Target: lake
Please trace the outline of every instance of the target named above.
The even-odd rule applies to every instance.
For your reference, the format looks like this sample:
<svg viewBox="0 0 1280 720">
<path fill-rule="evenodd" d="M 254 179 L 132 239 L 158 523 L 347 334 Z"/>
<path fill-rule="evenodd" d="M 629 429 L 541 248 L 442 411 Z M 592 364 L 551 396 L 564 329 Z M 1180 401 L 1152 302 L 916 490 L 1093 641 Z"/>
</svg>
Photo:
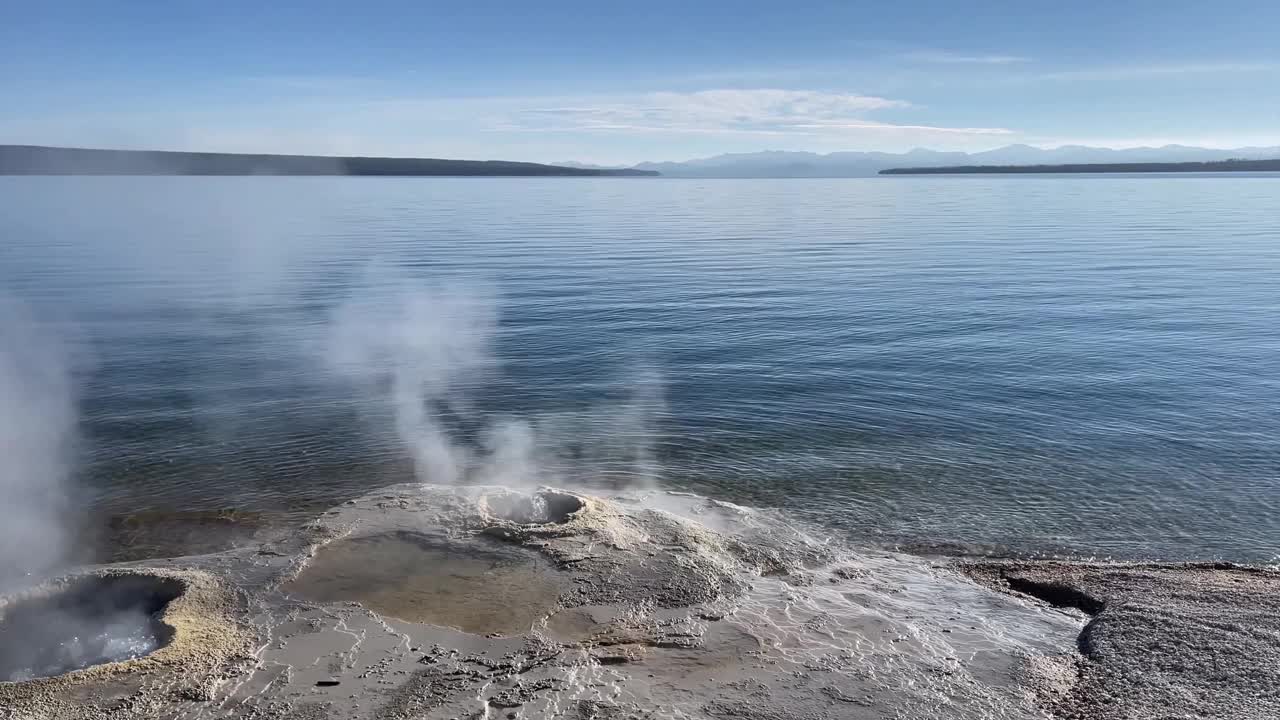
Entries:
<svg viewBox="0 0 1280 720">
<path fill-rule="evenodd" d="M 80 394 L 80 445 L 73 498 L 92 513 L 169 515 L 232 510 L 292 520 L 388 483 L 408 480 L 663 487 L 786 512 L 852 542 L 947 551 L 1275 561 L 1280 544 L 1280 178 L 1237 176 L 1135 177 L 932 177 L 799 180 L 75 177 L 0 177 L 0 287 L 54 321 L 73 346 Z"/>
</svg>

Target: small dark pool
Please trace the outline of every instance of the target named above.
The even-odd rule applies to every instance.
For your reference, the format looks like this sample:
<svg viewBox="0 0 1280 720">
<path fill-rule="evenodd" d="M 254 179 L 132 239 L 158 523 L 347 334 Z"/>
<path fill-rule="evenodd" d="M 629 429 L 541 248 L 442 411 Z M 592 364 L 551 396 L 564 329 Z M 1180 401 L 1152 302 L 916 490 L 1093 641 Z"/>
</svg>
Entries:
<svg viewBox="0 0 1280 720">
<path fill-rule="evenodd" d="M 0 681 L 20 681 L 54 676 L 100 664 L 122 661 L 147 655 L 171 642 L 173 630 L 159 619 L 163 609 L 183 592 L 183 584 L 175 580 L 145 575 L 78 578 L 50 595 L 20 599 L 0 607 Z"/>
</svg>

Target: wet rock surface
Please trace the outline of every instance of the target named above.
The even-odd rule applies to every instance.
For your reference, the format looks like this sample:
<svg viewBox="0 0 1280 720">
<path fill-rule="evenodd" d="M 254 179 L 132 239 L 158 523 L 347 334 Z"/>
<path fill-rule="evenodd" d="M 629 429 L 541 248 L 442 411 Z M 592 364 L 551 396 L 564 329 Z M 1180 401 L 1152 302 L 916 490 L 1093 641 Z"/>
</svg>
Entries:
<svg viewBox="0 0 1280 720">
<path fill-rule="evenodd" d="M 1058 717 L 1095 720 L 1161 718 L 1280 718 L 1280 571 L 1223 564 L 1172 565 L 990 562 L 965 564 L 964 570 L 990 586 L 1079 611 L 1090 618 L 1077 639 L 1079 657 L 1059 667 L 1058 676 L 1042 693 L 1046 708 Z"/>
<path fill-rule="evenodd" d="M 460 547 L 457 543 L 444 543 L 419 533 L 393 532 L 385 534 L 337 540 L 320 548 L 300 575 L 282 587 L 291 596 L 318 602 L 358 601 L 362 606 L 386 617 L 459 629 L 469 633 L 510 635 L 528 632 L 536 622 L 557 609 L 560 596 L 569 589 L 567 580 L 538 552 L 496 541 Z"/>
<path fill-rule="evenodd" d="M 175 578 L 183 592 L 164 607 L 159 620 L 173 629 L 172 641 L 149 655 L 42 680 L 0 684 L 0 717 L 81 718 L 405 719 L 872 718 L 982 718 L 1121 717 L 1125 715 L 1064 715 L 1096 693 L 1120 693 L 1114 662 L 1136 638 L 1097 625 L 1147 591 L 1171 592 L 1157 576 L 1080 575 L 1078 595 L 1026 594 L 1043 579 L 1031 565 L 964 567 L 979 583 L 945 565 L 887 552 L 859 553 L 769 513 L 675 493 L 634 493 L 602 498 L 567 492 L 403 485 L 352 500 L 271 541 L 208 555 L 89 570 L 89 575 L 137 574 Z M 1175 637 L 1156 607 L 1143 627 L 1158 637 Z M 1234 603 L 1270 586 L 1258 576 L 1238 588 Z M 1224 576 L 1198 586 L 1216 592 L 1235 582 Z M 1181 680 L 1171 665 L 1160 671 L 1171 689 Z M 1250 653 L 1266 646 L 1266 633 L 1251 637 Z M 1084 612 L 1052 602 L 1098 611 L 1093 623 Z M 1252 624 L 1229 631 L 1248 635 Z"/>
</svg>

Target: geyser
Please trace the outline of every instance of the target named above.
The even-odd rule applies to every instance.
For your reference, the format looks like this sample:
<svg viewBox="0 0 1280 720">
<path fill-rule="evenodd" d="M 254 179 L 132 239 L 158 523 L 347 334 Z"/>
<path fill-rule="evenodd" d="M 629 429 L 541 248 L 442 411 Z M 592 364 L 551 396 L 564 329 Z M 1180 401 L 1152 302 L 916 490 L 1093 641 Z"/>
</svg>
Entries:
<svg viewBox="0 0 1280 720">
<path fill-rule="evenodd" d="M 533 494 L 510 492 L 488 495 L 483 498 L 483 508 L 486 513 L 497 518 L 521 525 L 552 524 L 563 524 L 568 522 L 574 514 L 585 506 L 580 498 L 571 494 L 553 491 L 541 491 Z"/>
</svg>

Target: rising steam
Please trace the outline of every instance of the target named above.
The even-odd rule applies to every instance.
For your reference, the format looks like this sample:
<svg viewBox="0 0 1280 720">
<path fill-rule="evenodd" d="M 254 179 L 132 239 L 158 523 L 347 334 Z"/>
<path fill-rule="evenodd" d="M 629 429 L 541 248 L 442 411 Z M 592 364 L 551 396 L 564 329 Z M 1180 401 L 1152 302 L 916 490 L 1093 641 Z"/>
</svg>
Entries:
<svg viewBox="0 0 1280 720">
<path fill-rule="evenodd" d="M 327 330 L 325 353 L 327 367 L 355 389 L 365 405 L 386 417 L 413 462 L 418 480 L 437 484 L 478 483 L 511 486 L 539 484 L 570 485 L 654 485 L 661 471 L 652 442 L 658 417 L 664 407 L 660 376 L 643 363 L 629 369 L 627 398 L 592 407 L 518 415 L 477 407 L 476 392 L 499 371 L 495 343 L 499 328 L 498 295 L 491 286 L 467 282 L 425 285 L 407 280 L 379 266 L 356 292 L 333 311 Z"/>
<path fill-rule="evenodd" d="M 385 284 L 369 283 L 335 310 L 330 326 L 327 357 L 332 368 L 354 383 L 364 397 L 387 402 L 392 413 L 396 432 L 411 454 L 418 476 L 443 485 L 458 482 L 472 461 L 466 448 L 451 441 L 443 415 L 464 412 L 466 400 L 464 381 L 483 373 L 492 361 L 491 345 L 496 325 L 495 304 L 481 288 L 448 284 L 433 288 L 415 288 L 405 281 L 389 280 Z"/>
<path fill-rule="evenodd" d="M 26 304 L 0 291 L 0 498 L 0 593 L 28 583 L 42 574 L 54 569 L 69 556 L 71 531 L 68 525 L 68 484 L 73 464 L 77 425 L 77 403 L 72 370 L 72 349 L 53 327 L 37 319 Z"/>
</svg>

